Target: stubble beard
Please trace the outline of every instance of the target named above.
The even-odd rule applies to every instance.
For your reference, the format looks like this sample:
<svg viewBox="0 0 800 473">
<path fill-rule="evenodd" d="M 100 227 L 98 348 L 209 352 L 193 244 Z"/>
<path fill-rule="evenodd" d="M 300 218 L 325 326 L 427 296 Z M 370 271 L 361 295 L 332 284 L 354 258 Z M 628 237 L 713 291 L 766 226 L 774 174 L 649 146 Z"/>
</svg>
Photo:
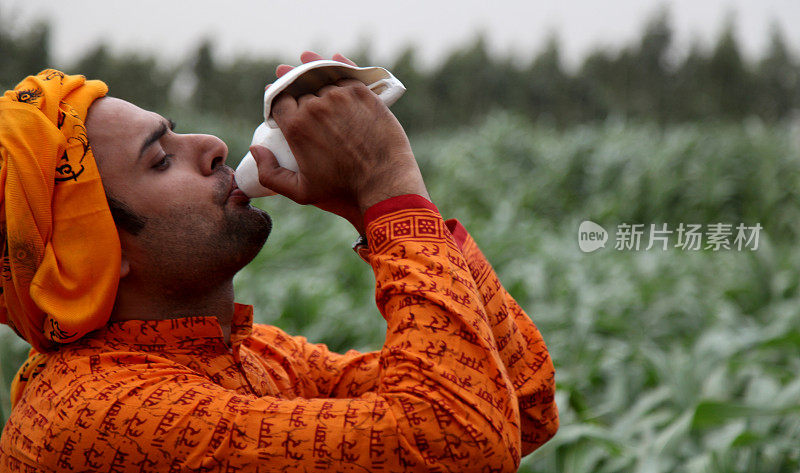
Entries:
<svg viewBox="0 0 800 473">
<path fill-rule="evenodd" d="M 272 229 L 272 218 L 263 210 L 244 204 L 238 205 L 232 204 L 225 207 L 222 219 L 210 230 L 204 216 L 195 215 L 178 217 L 173 221 L 165 224 L 170 227 L 151 235 L 175 233 L 176 228 L 183 229 L 183 234 L 174 238 L 155 240 L 150 238 L 149 247 L 157 249 L 153 255 L 153 277 L 161 291 L 178 300 L 185 298 L 193 299 L 198 294 L 229 283 L 237 272 L 254 259 L 265 243 Z M 147 224 L 159 225 L 151 221 Z"/>
<path fill-rule="evenodd" d="M 229 239 L 233 261 L 233 275 L 254 259 L 266 242 L 272 229 L 272 221 L 270 216 L 267 212 L 247 204 L 232 211 L 225 209 L 225 218 L 221 237 Z"/>
</svg>

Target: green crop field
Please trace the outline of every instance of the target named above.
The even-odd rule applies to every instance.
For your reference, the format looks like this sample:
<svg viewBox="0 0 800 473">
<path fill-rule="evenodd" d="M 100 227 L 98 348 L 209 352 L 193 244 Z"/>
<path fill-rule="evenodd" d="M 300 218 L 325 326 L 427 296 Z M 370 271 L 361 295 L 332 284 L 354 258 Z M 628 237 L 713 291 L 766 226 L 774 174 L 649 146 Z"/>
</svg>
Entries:
<svg viewBox="0 0 800 473">
<path fill-rule="evenodd" d="M 663 128 L 634 122 L 608 122 L 559 130 L 502 113 L 493 113 L 480 126 L 411 137 L 432 198 L 446 218 L 458 217 L 483 249 L 505 285 L 541 329 L 555 362 L 561 427 L 555 438 L 523 461 L 522 472 L 793 472 L 800 468 L 800 249 L 800 134 L 789 125 L 764 125 L 756 121 L 734 124 L 704 123 Z M 263 252 L 236 277 L 237 301 L 255 304 L 257 321 L 275 325 L 338 349 L 377 349 L 381 344 L 385 325 L 374 305 L 372 271 L 348 248 L 355 236 L 348 223 L 310 207 L 300 207 L 278 196 L 256 202 L 272 214 L 276 226 Z M 674 229 L 681 223 L 762 225 L 757 249 L 685 250 L 674 247 L 675 234 L 668 249 L 615 250 L 614 231 L 622 223 L 665 224 Z M 5 327 L 0 327 L 0 421 L 9 416 L 8 383 L 25 355 L 26 345 Z M 251 130 L 192 117 L 178 117 L 180 132 L 197 128 L 218 133 L 240 147 L 230 150 L 238 158 Z M 608 246 L 591 254 L 578 249 L 578 225 L 590 219 L 610 231 Z"/>
</svg>

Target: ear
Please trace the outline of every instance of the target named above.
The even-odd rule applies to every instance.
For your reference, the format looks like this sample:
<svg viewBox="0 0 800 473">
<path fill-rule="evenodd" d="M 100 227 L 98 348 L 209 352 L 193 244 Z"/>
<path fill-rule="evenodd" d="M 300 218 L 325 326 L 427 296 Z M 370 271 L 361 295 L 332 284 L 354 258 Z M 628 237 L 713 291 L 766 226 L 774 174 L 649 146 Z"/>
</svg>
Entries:
<svg viewBox="0 0 800 473">
<path fill-rule="evenodd" d="M 122 254 L 120 270 L 120 280 L 126 277 L 130 272 L 130 264 L 123 250 Z"/>
</svg>

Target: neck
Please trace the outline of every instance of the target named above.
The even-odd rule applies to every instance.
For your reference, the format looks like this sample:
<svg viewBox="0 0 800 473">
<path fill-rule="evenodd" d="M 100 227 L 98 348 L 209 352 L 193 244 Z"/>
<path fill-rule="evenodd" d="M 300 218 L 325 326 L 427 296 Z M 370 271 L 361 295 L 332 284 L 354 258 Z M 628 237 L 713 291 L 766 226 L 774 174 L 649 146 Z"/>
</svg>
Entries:
<svg viewBox="0 0 800 473">
<path fill-rule="evenodd" d="M 232 279 L 227 280 L 215 286 L 211 286 L 198 290 L 190 290 L 183 293 L 176 291 L 168 291 L 163 288 L 133 287 L 122 279 L 120 283 L 114 308 L 111 316 L 111 320 L 162 320 L 196 316 L 216 316 L 221 327 L 223 336 L 226 344 L 230 344 L 230 337 L 234 308 L 234 295 Z"/>
</svg>

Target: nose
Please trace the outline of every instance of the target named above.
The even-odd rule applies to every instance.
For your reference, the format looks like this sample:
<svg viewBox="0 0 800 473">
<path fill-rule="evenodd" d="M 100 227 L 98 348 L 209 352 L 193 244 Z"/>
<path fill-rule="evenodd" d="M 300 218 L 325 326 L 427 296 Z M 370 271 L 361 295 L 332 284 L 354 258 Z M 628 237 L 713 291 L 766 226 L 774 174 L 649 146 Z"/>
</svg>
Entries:
<svg viewBox="0 0 800 473">
<path fill-rule="evenodd" d="M 212 135 L 194 135 L 196 142 L 197 149 L 198 163 L 201 172 L 205 175 L 210 175 L 217 171 L 218 168 L 224 165 L 228 153 L 228 149 L 225 143 L 217 137 Z"/>
</svg>

